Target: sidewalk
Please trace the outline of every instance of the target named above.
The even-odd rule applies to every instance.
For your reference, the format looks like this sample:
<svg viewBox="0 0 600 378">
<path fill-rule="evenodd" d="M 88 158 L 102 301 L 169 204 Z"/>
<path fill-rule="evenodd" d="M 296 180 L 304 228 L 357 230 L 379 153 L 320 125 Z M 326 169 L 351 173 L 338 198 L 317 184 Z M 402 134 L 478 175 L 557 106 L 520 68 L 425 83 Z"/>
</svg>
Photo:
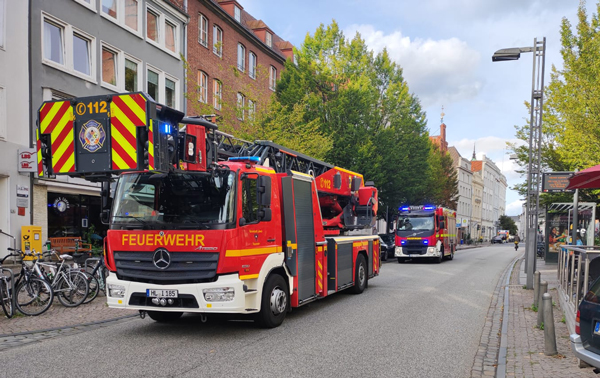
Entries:
<svg viewBox="0 0 600 378">
<path fill-rule="evenodd" d="M 506 377 L 530 377 L 534 378 L 561 377 L 597 377 L 592 368 L 579 368 L 579 360 L 572 354 L 567 326 L 563 321 L 564 317 L 560 305 L 557 289 L 558 284 L 556 264 L 547 264 L 541 259 L 537 259 L 537 269 L 541 274 L 541 281 L 548 281 L 548 292 L 552 295 L 553 301 L 556 305 L 553 310 L 558 356 L 545 356 L 544 351 L 544 331 L 536 328 L 537 318 L 537 312 L 531 310 L 534 292 L 523 288 L 526 282 L 526 275 L 523 271 L 524 263 L 522 257 L 515 265 L 510 279 L 509 292 L 508 322 L 506 332 Z"/>
</svg>

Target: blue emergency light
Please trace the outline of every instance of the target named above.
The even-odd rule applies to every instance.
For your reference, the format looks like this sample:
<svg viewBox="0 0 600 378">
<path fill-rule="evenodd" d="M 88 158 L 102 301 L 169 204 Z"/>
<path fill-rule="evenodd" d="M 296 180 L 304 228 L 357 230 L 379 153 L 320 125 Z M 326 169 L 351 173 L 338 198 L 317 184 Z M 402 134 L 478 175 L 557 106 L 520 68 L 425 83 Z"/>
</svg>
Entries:
<svg viewBox="0 0 600 378">
<path fill-rule="evenodd" d="M 427 205 L 423 207 L 423 210 L 429 211 L 431 210 L 435 210 L 435 206 Z"/>
<path fill-rule="evenodd" d="M 401 240 L 401 245 L 405 245 L 407 242 L 407 240 Z"/>
<path fill-rule="evenodd" d="M 422 242 L 424 245 L 428 245 L 429 241 L 427 240 L 422 240 Z"/>
<path fill-rule="evenodd" d="M 172 126 L 170 124 L 166 123 L 162 123 L 160 126 L 160 131 L 165 134 L 171 134 L 171 132 Z"/>
<path fill-rule="evenodd" d="M 403 206 L 399 208 L 400 211 L 405 212 L 410 210 L 410 207 L 408 206 Z"/>
<path fill-rule="evenodd" d="M 246 161 L 255 163 L 259 163 L 260 162 L 260 158 L 257 156 L 246 156 L 242 157 L 231 157 L 230 156 L 229 161 Z"/>
</svg>

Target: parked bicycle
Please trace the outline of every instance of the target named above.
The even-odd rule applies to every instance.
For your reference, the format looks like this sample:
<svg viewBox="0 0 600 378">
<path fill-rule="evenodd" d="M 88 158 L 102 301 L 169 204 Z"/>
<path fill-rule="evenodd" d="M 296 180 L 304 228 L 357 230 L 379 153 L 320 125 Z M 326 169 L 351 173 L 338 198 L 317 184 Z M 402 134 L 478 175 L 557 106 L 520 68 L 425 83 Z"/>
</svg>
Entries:
<svg viewBox="0 0 600 378">
<path fill-rule="evenodd" d="M 78 269 L 73 269 L 65 262 L 73 259 L 73 257 L 67 254 L 59 254 L 54 250 L 44 254 L 56 255 L 60 261 L 61 264 L 42 262 L 38 259 L 34 261 L 33 268 L 39 277 L 46 280 L 51 285 L 52 289 L 57 296 L 61 304 L 67 307 L 76 307 L 83 303 L 87 296 L 89 291 L 89 285 L 87 277 Z"/>
<path fill-rule="evenodd" d="M 95 299 L 98 295 L 101 290 L 105 296 L 106 294 L 106 278 L 108 274 L 108 270 L 104 264 L 104 258 L 89 258 L 85 260 L 84 268 L 82 270 L 88 277 L 89 288 L 89 292 L 86 299 L 84 300 L 83 304 L 89 303 Z"/>
<path fill-rule="evenodd" d="M 7 318 L 11 318 L 14 314 L 15 305 L 14 296 L 14 275 L 11 269 L 3 268 L 2 265 L 7 258 L 14 256 L 19 256 L 16 254 L 9 254 L 0 260 L 0 303 L 1 307 Z"/>
<path fill-rule="evenodd" d="M 36 316 L 41 314 L 48 310 L 52 303 L 54 298 L 54 293 L 50 284 L 37 276 L 33 269 L 33 263 L 29 261 L 22 261 L 21 269 L 14 285 L 15 289 L 13 298 L 16 309 L 25 315 Z M 11 248 L 7 249 L 18 253 L 18 255 L 35 256 L 31 253 Z"/>
</svg>

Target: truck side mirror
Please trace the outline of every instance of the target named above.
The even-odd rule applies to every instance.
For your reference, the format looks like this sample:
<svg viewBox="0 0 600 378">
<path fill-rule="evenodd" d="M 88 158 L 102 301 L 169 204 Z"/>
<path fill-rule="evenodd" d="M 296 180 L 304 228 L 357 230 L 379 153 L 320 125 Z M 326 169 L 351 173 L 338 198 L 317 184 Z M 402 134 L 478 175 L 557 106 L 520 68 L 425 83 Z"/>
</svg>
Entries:
<svg viewBox="0 0 600 378">
<path fill-rule="evenodd" d="M 101 223 L 106 225 L 109 224 L 110 218 L 110 209 L 105 209 L 103 210 L 102 210 L 100 218 L 101 218 Z"/>
<path fill-rule="evenodd" d="M 362 178 L 358 177 L 353 177 L 351 183 L 351 191 L 358 191 L 360 187 L 362 182 Z"/>
<path fill-rule="evenodd" d="M 246 222 L 247 224 L 245 217 L 244 219 L 243 217 L 239 219 L 239 225 L 240 227 L 246 225 Z"/>
<path fill-rule="evenodd" d="M 336 173 L 333 178 L 333 181 L 334 189 L 341 189 L 342 183 L 341 175 L 340 172 L 336 172 Z"/>
<path fill-rule="evenodd" d="M 440 225 L 440 229 L 444 229 L 446 228 L 445 224 L 446 223 L 442 221 L 441 223 L 440 221 L 439 227 Z"/>
<path fill-rule="evenodd" d="M 260 176 L 259 180 L 258 191 L 258 204 L 261 206 L 269 207 L 271 203 L 271 177 L 267 176 Z"/>
</svg>

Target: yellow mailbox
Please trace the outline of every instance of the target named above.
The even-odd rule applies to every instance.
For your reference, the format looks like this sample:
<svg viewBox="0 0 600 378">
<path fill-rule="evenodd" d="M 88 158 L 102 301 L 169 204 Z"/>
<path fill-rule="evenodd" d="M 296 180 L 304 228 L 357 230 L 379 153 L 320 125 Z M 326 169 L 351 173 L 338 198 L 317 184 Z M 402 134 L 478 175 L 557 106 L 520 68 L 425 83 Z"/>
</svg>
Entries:
<svg viewBox="0 0 600 378">
<path fill-rule="evenodd" d="M 21 231 L 21 250 L 25 252 L 33 252 L 33 251 L 41 253 L 43 252 L 42 247 L 42 227 L 38 226 L 22 226 Z M 37 256 L 24 256 L 22 260 L 32 260 L 37 259 Z"/>
</svg>

